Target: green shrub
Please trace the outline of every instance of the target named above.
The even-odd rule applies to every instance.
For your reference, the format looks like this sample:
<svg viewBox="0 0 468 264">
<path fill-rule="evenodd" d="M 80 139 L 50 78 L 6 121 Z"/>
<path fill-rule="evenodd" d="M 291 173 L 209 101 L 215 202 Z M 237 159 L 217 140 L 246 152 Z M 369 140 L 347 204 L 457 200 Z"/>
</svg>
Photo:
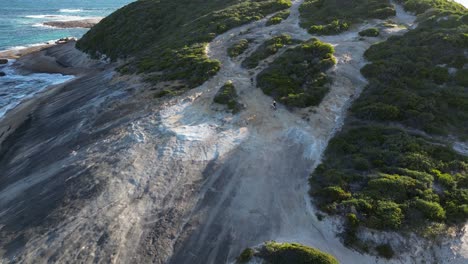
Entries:
<svg viewBox="0 0 468 264">
<path fill-rule="evenodd" d="M 370 216 L 369 222 L 371 226 L 380 229 L 397 230 L 401 226 L 404 216 L 402 211 L 398 204 L 388 201 L 378 201 L 375 209 L 375 213 L 371 218 Z"/>
<path fill-rule="evenodd" d="M 455 183 L 454 179 L 453 178 L 450 174 L 446 173 L 442 173 L 438 170 L 436 169 L 432 169 L 431 172 L 435 177 L 436 180 L 443 186 L 447 188 L 451 188 L 454 187 Z"/>
<path fill-rule="evenodd" d="M 363 119 L 371 120 L 392 121 L 400 119 L 400 111 L 398 107 L 392 105 L 386 104 L 379 102 L 377 102 L 372 104 L 368 104 L 361 107 L 356 107 L 352 109 L 356 114 L 358 116 Z"/>
<path fill-rule="evenodd" d="M 339 262 L 331 255 L 313 248 L 309 247 L 296 243 L 285 243 L 267 242 L 259 253 L 258 256 L 268 262 L 266 263 L 277 264 L 287 264 L 291 263 L 298 264 L 338 264 Z"/>
<path fill-rule="evenodd" d="M 288 45 L 290 45 L 294 42 L 291 37 L 292 36 L 285 34 L 281 34 L 283 35 L 276 36 L 266 41 L 260 46 L 247 58 L 242 62 L 242 66 L 246 68 L 251 69 L 257 67 L 260 62 L 261 61 L 275 54 L 282 48 Z"/>
<path fill-rule="evenodd" d="M 357 0 L 353 1 L 343 0 L 305 0 L 303 4 L 300 7 L 301 20 L 300 23 L 302 27 L 308 29 L 309 32 L 313 34 L 328 35 L 337 34 L 347 30 L 353 23 L 357 23 L 367 19 L 377 18 L 381 20 L 396 14 L 394 7 L 388 1 L 372 0 Z"/>
<path fill-rule="evenodd" d="M 319 195 L 324 199 L 332 201 L 340 201 L 348 199 L 352 196 L 351 195 L 349 192 L 344 191 L 341 187 L 337 186 L 329 186 L 331 187 L 327 187 L 321 190 Z"/>
<path fill-rule="evenodd" d="M 375 28 L 369 28 L 359 32 L 359 35 L 365 37 L 375 37 L 379 36 L 380 32 L 379 29 Z"/>
<path fill-rule="evenodd" d="M 228 109 L 232 111 L 232 113 L 236 113 L 240 111 L 242 108 L 240 104 L 237 101 L 238 96 L 235 88 L 231 81 L 226 83 L 226 84 L 221 87 L 217 93 L 214 98 L 214 102 L 219 104 L 226 105 Z"/>
<path fill-rule="evenodd" d="M 241 263 L 246 263 L 251 260 L 251 259 L 254 255 L 255 251 L 251 248 L 248 248 L 244 250 L 237 259 L 238 262 Z"/>
<path fill-rule="evenodd" d="M 329 91 L 328 84 L 329 80 L 325 72 L 335 64 L 336 62 L 333 56 L 334 50 L 332 46 L 315 39 L 311 39 L 297 47 L 290 49 L 285 52 L 257 76 L 257 83 L 264 93 L 271 96 L 276 100 L 288 106 L 299 107 L 305 107 L 318 105 Z"/>
<path fill-rule="evenodd" d="M 435 202 L 426 201 L 421 199 L 416 199 L 414 203 L 415 208 L 422 212 L 425 217 L 426 218 L 433 221 L 441 221 L 445 220 L 446 216 L 445 211 L 439 203 Z"/>
<path fill-rule="evenodd" d="M 232 46 L 228 48 L 228 55 L 232 58 L 234 58 L 238 56 L 244 52 L 248 48 L 249 44 L 249 40 L 245 39 L 241 39 L 236 43 L 232 45 Z"/>
<path fill-rule="evenodd" d="M 275 24 L 279 24 L 284 20 L 288 18 L 290 14 L 290 11 L 288 10 L 284 10 L 279 12 L 273 16 L 267 21 L 266 26 L 275 25 Z"/>
<path fill-rule="evenodd" d="M 387 259 L 392 259 L 395 254 L 395 253 L 392 248 L 391 245 L 387 244 L 382 244 L 376 247 L 376 251 L 377 251 L 379 255 Z"/>
<path fill-rule="evenodd" d="M 435 67 L 432 71 L 432 78 L 436 84 L 442 84 L 446 83 L 449 79 L 449 74 L 447 69 L 442 67 Z"/>
<path fill-rule="evenodd" d="M 468 87 L 468 69 L 460 69 L 462 70 L 458 70 L 456 74 L 456 80 L 457 84 L 466 87 Z"/>
<path fill-rule="evenodd" d="M 347 30 L 349 28 L 349 24 L 346 22 L 338 20 L 334 20 L 330 23 L 325 25 L 313 25 L 309 28 L 308 32 L 312 34 L 325 35 L 332 35 L 340 33 Z"/>
</svg>

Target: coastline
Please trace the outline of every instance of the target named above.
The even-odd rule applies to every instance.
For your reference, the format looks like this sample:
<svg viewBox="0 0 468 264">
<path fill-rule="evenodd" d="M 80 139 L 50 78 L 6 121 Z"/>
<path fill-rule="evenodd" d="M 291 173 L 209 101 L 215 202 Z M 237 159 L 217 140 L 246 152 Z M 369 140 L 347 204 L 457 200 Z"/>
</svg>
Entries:
<svg viewBox="0 0 468 264">
<path fill-rule="evenodd" d="M 28 46 L 20 48 L 14 48 L 0 51 L 0 58 L 12 60 L 13 59 L 18 59 L 29 54 L 40 51 L 53 46 L 57 44 L 53 43 L 44 43 L 42 44 L 35 44 Z"/>
<path fill-rule="evenodd" d="M 60 84 L 50 85 L 44 88 L 21 101 L 14 107 L 6 112 L 4 116 L 0 117 L 0 152 L 3 152 L 2 144 L 7 137 L 25 124 L 30 116 L 39 105 L 55 94 L 59 93 L 64 87 L 71 83 L 76 81 L 92 72 L 99 71 L 106 68 L 107 64 L 90 59 L 87 54 L 83 53 L 75 48 L 76 41 L 72 40 L 65 43 L 58 44 L 56 43 L 30 46 L 23 49 L 13 49 L 0 52 L 0 58 L 15 60 L 11 66 L 18 72 L 22 74 L 44 73 L 53 74 L 73 75 L 73 78 Z"/>
</svg>

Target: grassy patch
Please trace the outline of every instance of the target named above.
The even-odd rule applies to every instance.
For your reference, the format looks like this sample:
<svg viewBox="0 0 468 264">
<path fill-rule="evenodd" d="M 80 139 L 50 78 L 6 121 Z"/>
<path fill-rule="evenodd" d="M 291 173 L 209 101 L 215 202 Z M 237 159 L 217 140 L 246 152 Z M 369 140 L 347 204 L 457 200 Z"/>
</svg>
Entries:
<svg viewBox="0 0 468 264">
<path fill-rule="evenodd" d="M 347 30 L 352 24 L 368 19 L 378 18 L 379 19 L 384 19 L 395 15 L 395 10 L 388 0 L 358 0 L 354 1 L 342 0 L 305 0 L 300 8 L 301 18 L 301 26 L 307 29 L 311 34 L 328 35 L 337 34 Z"/>
<path fill-rule="evenodd" d="M 266 242 L 261 250 L 255 255 L 263 259 L 268 263 L 275 264 L 285 264 L 289 263 L 302 264 L 338 264 L 339 262 L 331 255 L 313 248 L 309 247 L 296 243 L 286 243 Z"/>
<path fill-rule="evenodd" d="M 375 28 L 369 28 L 359 32 L 359 35 L 365 37 L 375 37 L 379 36 L 380 32 L 379 29 Z"/>
<path fill-rule="evenodd" d="M 261 61 L 275 54 L 282 48 L 288 45 L 290 45 L 294 42 L 291 37 L 292 36 L 285 34 L 281 34 L 283 35 L 276 36 L 266 41 L 261 45 L 248 57 L 242 62 L 242 66 L 246 68 L 251 69 L 257 67 L 260 62 Z"/>
<path fill-rule="evenodd" d="M 268 242 L 265 242 L 261 248 L 257 249 L 253 249 L 249 248 L 245 249 L 237 259 L 237 263 L 246 263 L 254 257 L 262 259 L 264 263 L 273 264 L 288 264 L 292 263 L 297 264 L 338 264 L 339 262 L 331 255 L 314 248 L 296 243 L 279 243 L 272 241 Z"/>
<path fill-rule="evenodd" d="M 279 24 L 284 20 L 288 18 L 290 14 L 290 10 L 284 10 L 279 12 L 273 16 L 267 21 L 266 26 L 274 25 Z"/>
<path fill-rule="evenodd" d="M 228 82 L 220 88 L 218 92 L 214 98 L 214 102 L 219 104 L 226 105 L 228 109 L 235 113 L 239 112 L 242 108 L 240 104 L 237 101 L 238 96 L 235 88 L 232 82 Z"/>
<path fill-rule="evenodd" d="M 280 102 L 288 106 L 299 107 L 305 107 L 318 105 L 329 90 L 328 86 L 329 80 L 325 72 L 336 63 L 333 56 L 334 50 L 332 46 L 316 39 L 312 39 L 296 47 L 288 50 L 278 58 L 267 68 L 258 75 L 257 80 L 258 86 L 262 89 L 264 93 L 274 98 Z"/>
<path fill-rule="evenodd" d="M 228 48 L 228 55 L 232 58 L 234 58 L 240 55 L 247 50 L 247 49 L 249 45 L 249 40 L 245 39 L 241 39 L 236 43 L 232 45 L 232 46 Z"/>
<path fill-rule="evenodd" d="M 211 60 L 207 57 L 204 50 L 206 43 L 210 41 L 217 35 L 244 24 L 263 18 L 267 15 L 288 8 L 292 3 L 288 0 L 258 0 L 246 1 L 234 0 L 218 1 L 184 0 L 177 1 L 165 0 L 142 0 L 130 4 L 112 14 L 90 30 L 77 44 L 78 48 L 96 57 L 105 54 L 114 60 L 118 58 L 134 58 L 126 68 L 126 72 L 147 73 L 151 76 L 147 80 L 155 82 L 173 80 L 179 80 L 185 82 L 187 87 L 191 88 L 199 85 L 208 79 L 219 70 L 219 62 Z"/>
</svg>

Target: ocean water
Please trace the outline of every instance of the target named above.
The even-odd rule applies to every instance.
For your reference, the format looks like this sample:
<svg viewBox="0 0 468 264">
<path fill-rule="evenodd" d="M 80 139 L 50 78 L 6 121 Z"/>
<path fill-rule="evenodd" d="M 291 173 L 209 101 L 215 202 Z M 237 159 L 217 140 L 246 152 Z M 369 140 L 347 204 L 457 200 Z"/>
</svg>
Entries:
<svg viewBox="0 0 468 264">
<path fill-rule="evenodd" d="M 0 50 L 4 50 L 34 44 L 46 42 L 68 36 L 80 37 L 88 30 L 83 28 L 67 29 L 60 29 L 43 26 L 41 23 L 49 21 L 64 21 L 95 17 L 103 17 L 108 15 L 117 9 L 133 1 L 134 0 L 0 0 Z"/>
<path fill-rule="evenodd" d="M 0 50 L 19 49 L 29 46 L 36 45 L 70 36 L 80 38 L 88 29 L 80 28 L 62 29 L 44 26 L 42 23 L 49 21 L 64 21 L 77 20 L 86 18 L 103 17 L 108 15 L 117 9 L 133 1 L 134 0 L 0 0 Z M 19 74 L 11 65 L 15 62 L 11 60 L 5 65 L 0 65 L 0 72 L 6 73 L 6 76 L 0 78 L 0 119 L 10 110 L 17 106 L 24 100 L 31 97 L 48 86 L 65 82 L 75 77 L 58 74 L 47 74 L 37 73 L 26 75 Z"/>
</svg>

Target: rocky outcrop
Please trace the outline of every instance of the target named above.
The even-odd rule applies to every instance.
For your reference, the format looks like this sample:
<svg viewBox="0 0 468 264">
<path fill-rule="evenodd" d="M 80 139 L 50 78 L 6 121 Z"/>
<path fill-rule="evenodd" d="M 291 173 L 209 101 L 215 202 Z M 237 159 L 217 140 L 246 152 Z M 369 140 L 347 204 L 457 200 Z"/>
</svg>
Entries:
<svg viewBox="0 0 468 264">
<path fill-rule="evenodd" d="M 70 21 L 52 21 L 42 23 L 45 24 L 43 25 L 59 28 L 91 28 L 102 20 L 102 18 L 93 18 L 91 19 L 76 20 Z"/>
</svg>

